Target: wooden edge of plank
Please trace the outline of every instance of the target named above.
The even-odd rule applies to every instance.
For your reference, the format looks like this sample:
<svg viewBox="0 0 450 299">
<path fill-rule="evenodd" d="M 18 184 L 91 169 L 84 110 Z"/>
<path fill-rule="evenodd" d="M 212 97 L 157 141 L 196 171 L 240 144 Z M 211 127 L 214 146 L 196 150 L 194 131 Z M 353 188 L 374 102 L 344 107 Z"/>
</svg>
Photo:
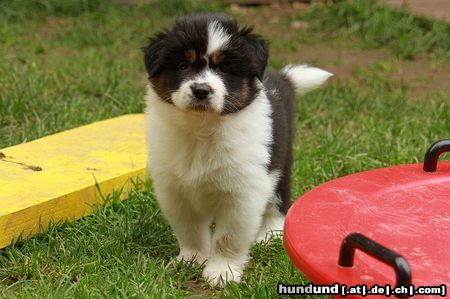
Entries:
<svg viewBox="0 0 450 299">
<path fill-rule="evenodd" d="M 115 178 L 103 181 L 65 195 L 40 203 L 10 214 L 0 215 L 0 248 L 6 247 L 12 244 L 19 239 L 22 240 L 46 231 L 51 223 L 62 223 L 77 220 L 92 213 L 103 201 L 100 192 L 105 195 L 121 190 L 121 199 L 125 199 L 131 190 L 133 180 L 141 180 L 145 179 L 145 168 L 119 176 Z"/>
</svg>

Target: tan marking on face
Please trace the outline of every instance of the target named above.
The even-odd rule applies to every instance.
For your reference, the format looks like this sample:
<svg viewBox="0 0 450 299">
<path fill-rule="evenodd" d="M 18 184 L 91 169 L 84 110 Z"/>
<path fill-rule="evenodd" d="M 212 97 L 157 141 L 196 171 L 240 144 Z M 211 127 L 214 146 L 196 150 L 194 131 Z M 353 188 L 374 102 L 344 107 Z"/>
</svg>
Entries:
<svg viewBox="0 0 450 299">
<path fill-rule="evenodd" d="M 216 253 L 220 254 L 226 257 L 233 257 L 239 254 L 239 248 L 234 244 L 233 240 L 233 236 L 229 234 L 225 234 L 220 238 L 216 241 L 215 248 Z"/>
<path fill-rule="evenodd" d="M 249 80 L 247 79 L 246 78 L 243 82 L 243 84 L 241 94 L 241 99 L 244 103 L 246 101 L 249 96 L 250 89 L 249 86 Z"/>
<path fill-rule="evenodd" d="M 250 92 L 249 81 L 248 79 L 244 79 L 240 95 L 237 97 L 237 101 L 234 105 L 240 109 L 241 109 L 245 106 L 248 100 L 249 94 Z"/>
<path fill-rule="evenodd" d="M 197 59 L 197 55 L 195 50 L 193 49 L 189 49 L 189 50 L 185 52 L 185 57 L 187 61 L 189 64 L 193 64 Z"/>
<path fill-rule="evenodd" d="M 168 90 L 165 82 L 165 78 L 162 76 L 158 76 L 150 79 L 150 81 L 154 89 L 157 94 L 163 101 L 167 102 L 171 102 L 170 96 L 170 92 Z"/>
<path fill-rule="evenodd" d="M 210 60 L 212 64 L 217 65 L 221 63 L 223 61 L 224 57 L 223 53 L 220 51 L 214 51 L 210 56 Z"/>
</svg>

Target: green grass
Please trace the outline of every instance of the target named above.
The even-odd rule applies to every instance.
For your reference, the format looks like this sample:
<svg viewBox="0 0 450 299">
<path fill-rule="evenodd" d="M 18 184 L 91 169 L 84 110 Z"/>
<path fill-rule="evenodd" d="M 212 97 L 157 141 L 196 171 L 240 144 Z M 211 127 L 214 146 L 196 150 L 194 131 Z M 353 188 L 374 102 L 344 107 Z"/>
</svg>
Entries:
<svg viewBox="0 0 450 299">
<path fill-rule="evenodd" d="M 348 35 L 357 35 L 370 47 L 387 47 L 391 49 L 394 54 L 402 58 L 411 59 L 421 54 L 430 54 L 439 58 L 449 59 L 450 47 L 450 24 L 446 23 L 436 22 L 430 19 L 414 16 L 405 11 L 397 10 L 393 10 L 385 5 L 374 5 L 372 0 L 352 0 L 348 1 L 339 1 L 334 5 L 318 5 L 308 13 L 300 18 L 310 21 L 313 28 L 321 32 L 327 29 L 329 35 L 341 37 Z"/>
<path fill-rule="evenodd" d="M 145 76 L 140 48 L 155 31 L 170 23 L 173 16 L 199 10 L 222 10 L 218 5 L 205 6 L 195 2 L 177 1 L 162 1 L 148 5 L 143 2 L 131 7 L 108 1 L 12 1 L 0 0 L 0 143 L 0 148 L 20 143 L 105 118 L 142 111 Z M 293 194 L 297 196 L 319 184 L 343 175 L 377 167 L 421 161 L 428 145 L 438 139 L 450 137 L 450 102 L 447 94 L 428 93 L 421 101 L 409 99 L 410 87 L 407 82 L 392 79 L 393 59 L 414 57 L 417 53 L 432 61 L 436 55 L 447 57 L 450 49 L 435 28 L 444 28 L 442 24 L 427 20 L 427 25 L 419 25 L 421 21 L 411 17 L 407 22 L 402 18 L 386 17 L 384 26 L 371 26 L 381 15 L 394 16 L 398 13 L 384 8 L 376 9 L 364 2 L 315 7 L 313 11 L 293 16 L 309 21 L 311 26 L 307 33 L 290 40 L 281 33 L 272 42 L 271 66 L 281 66 L 286 61 L 281 52 L 294 53 L 311 40 L 320 41 L 329 36 L 337 38 L 342 34 L 351 46 L 366 42 L 366 46 L 393 50 L 392 57 L 358 70 L 350 80 L 336 79 L 324 88 L 303 97 L 298 103 Z M 116 195 L 107 196 L 108 207 L 103 206 L 93 215 L 73 223 L 56 225 L 41 235 L 0 250 L 0 298 L 90 298 L 107 297 L 140 298 L 183 297 L 198 294 L 211 297 L 251 297 L 258 298 L 275 297 L 277 281 L 291 284 L 307 282 L 292 265 L 284 251 L 281 241 L 255 246 L 252 251 L 252 258 L 241 285 L 231 284 L 223 290 L 209 288 L 201 278 L 201 268 L 194 265 L 179 265 L 172 261 L 178 250 L 175 240 L 156 203 L 150 183 L 139 182 L 127 201 L 119 202 Z M 406 35 L 414 50 L 396 52 L 395 43 Z M 427 37 L 436 42 L 434 47 L 421 47 Z M 402 28 L 398 36 L 389 28 Z M 368 18 L 356 17 L 368 13 Z M 408 36 L 408 28 L 415 33 Z M 413 55 L 403 55 L 412 51 Z"/>
</svg>

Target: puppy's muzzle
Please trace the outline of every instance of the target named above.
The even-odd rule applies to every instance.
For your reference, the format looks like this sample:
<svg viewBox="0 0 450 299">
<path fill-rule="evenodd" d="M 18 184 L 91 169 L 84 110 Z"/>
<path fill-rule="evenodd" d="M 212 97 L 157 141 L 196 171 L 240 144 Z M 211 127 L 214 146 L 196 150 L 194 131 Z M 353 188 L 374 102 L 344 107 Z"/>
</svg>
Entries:
<svg viewBox="0 0 450 299">
<path fill-rule="evenodd" d="M 206 83 L 194 83 L 190 85 L 190 88 L 195 99 L 200 100 L 205 100 L 209 95 L 213 93 L 213 91 L 210 85 Z"/>
</svg>

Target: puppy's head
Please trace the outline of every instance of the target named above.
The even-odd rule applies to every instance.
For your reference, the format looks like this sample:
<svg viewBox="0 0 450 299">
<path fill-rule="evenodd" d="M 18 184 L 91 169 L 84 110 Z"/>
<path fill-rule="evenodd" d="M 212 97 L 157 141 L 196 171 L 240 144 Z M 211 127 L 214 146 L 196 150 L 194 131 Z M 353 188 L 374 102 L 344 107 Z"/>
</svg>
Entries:
<svg viewBox="0 0 450 299">
<path fill-rule="evenodd" d="M 252 29 L 247 27 L 239 28 L 237 22 L 229 16 L 224 14 L 196 14 L 178 18 L 172 28 L 156 35 L 144 49 L 144 61 L 151 85 L 161 100 L 174 105 L 181 110 L 190 111 L 207 111 L 223 115 L 236 112 L 244 108 L 251 103 L 259 90 L 258 81 L 262 80 L 268 57 L 268 45 L 260 36 L 252 33 Z"/>
</svg>

